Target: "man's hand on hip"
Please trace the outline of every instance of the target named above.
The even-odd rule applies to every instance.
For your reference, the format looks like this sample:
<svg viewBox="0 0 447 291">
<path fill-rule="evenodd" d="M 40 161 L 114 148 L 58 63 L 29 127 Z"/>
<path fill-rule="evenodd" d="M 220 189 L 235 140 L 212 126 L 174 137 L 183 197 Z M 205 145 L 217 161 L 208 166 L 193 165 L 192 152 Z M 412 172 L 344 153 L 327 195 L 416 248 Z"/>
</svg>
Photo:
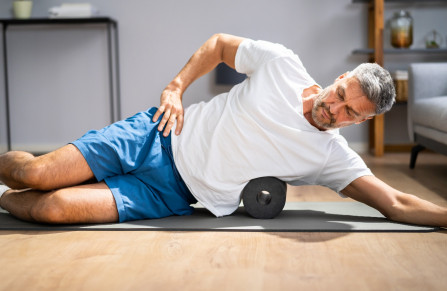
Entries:
<svg viewBox="0 0 447 291">
<path fill-rule="evenodd" d="M 158 127 L 158 131 L 163 131 L 164 137 L 168 136 L 173 126 L 177 122 L 175 133 L 177 136 L 181 133 L 183 125 L 183 119 L 184 112 L 181 93 L 175 90 L 171 90 L 170 88 L 166 88 L 162 93 L 160 100 L 160 106 L 154 116 L 152 121 L 156 122 L 163 113 L 164 113 L 163 117 Z"/>
</svg>

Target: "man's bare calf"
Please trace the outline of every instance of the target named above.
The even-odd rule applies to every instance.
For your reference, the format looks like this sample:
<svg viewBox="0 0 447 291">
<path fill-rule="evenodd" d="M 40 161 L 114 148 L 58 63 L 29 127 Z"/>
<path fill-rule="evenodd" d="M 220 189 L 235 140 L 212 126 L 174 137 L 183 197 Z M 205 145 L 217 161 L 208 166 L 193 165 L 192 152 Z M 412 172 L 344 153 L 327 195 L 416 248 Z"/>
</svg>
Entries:
<svg viewBox="0 0 447 291">
<path fill-rule="evenodd" d="M 104 182 L 99 183 L 83 185 L 60 189 L 46 192 L 37 190 L 9 190 L 0 198 L 0 206 L 16 217 L 23 220 L 34 222 L 58 224 L 67 223 L 100 223 L 117 222 L 119 219 L 115 201 L 111 192 Z"/>
</svg>

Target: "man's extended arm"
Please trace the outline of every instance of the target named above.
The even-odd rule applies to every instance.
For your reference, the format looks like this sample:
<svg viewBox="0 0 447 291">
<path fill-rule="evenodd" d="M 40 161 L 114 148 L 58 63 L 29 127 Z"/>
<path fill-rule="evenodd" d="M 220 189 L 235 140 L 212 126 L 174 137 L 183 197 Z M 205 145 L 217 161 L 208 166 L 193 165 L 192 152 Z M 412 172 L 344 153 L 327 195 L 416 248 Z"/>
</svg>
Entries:
<svg viewBox="0 0 447 291">
<path fill-rule="evenodd" d="M 436 226 L 447 227 L 447 208 L 439 206 L 410 194 L 404 193 L 395 189 L 379 179 L 373 176 L 364 176 L 355 180 L 341 192 L 345 195 L 375 208 L 388 218 L 395 221 L 414 224 Z"/>
<path fill-rule="evenodd" d="M 158 129 L 160 131 L 164 130 L 164 136 L 168 135 L 173 125 L 177 122 L 175 134 L 180 135 L 183 125 L 183 114 L 182 95 L 191 83 L 197 79 L 213 70 L 219 63 L 223 62 L 234 69 L 235 65 L 235 57 L 239 45 L 243 40 L 243 38 L 226 34 L 215 34 L 209 39 L 196 51 L 183 68 L 164 90 L 161 95 L 160 106 L 153 118 L 155 122 L 163 112 L 164 114 Z"/>
</svg>

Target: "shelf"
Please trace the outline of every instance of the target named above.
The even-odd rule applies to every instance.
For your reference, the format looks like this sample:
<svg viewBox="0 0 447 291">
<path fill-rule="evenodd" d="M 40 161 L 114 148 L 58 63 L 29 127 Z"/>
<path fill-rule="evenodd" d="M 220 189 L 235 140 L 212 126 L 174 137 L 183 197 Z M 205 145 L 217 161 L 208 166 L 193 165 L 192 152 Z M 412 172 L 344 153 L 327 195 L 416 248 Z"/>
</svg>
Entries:
<svg viewBox="0 0 447 291">
<path fill-rule="evenodd" d="M 81 24 L 86 23 L 84 24 L 101 23 L 111 23 L 116 24 L 116 21 L 108 17 L 87 17 L 83 18 L 40 18 L 18 19 L 9 18 L 7 19 L 0 19 L 0 23 L 6 25 L 26 25 L 47 24 Z"/>
<path fill-rule="evenodd" d="M 404 56 L 405 55 L 434 55 L 447 54 L 447 48 L 433 49 L 420 48 L 412 49 L 406 49 L 384 48 L 384 14 L 386 4 L 393 3 L 400 5 L 407 5 L 413 3 L 447 4 L 447 0 L 362 0 L 352 0 L 353 3 L 368 4 L 368 48 L 358 49 L 353 50 L 351 54 L 358 55 L 369 55 L 369 61 L 378 63 L 379 65 L 384 66 L 384 55 Z M 383 156 L 385 150 L 384 139 L 384 114 L 377 115 L 371 120 L 370 133 L 369 148 L 374 151 L 374 155 L 378 157 Z M 406 104 L 404 103 L 398 102 L 398 104 Z"/>
<path fill-rule="evenodd" d="M 447 48 L 433 49 L 426 49 L 422 48 L 416 49 L 395 49 L 391 48 L 389 49 L 385 49 L 383 50 L 384 54 L 447 54 Z M 372 54 L 374 53 L 374 49 L 356 49 L 351 52 L 354 54 Z"/>
</svg>

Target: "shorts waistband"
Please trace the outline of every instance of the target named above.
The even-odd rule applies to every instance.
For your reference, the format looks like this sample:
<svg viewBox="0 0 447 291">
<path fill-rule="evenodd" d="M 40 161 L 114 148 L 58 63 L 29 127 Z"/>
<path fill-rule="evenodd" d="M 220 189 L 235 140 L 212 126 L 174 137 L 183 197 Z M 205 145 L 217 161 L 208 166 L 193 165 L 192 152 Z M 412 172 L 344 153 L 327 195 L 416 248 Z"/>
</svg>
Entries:
<svg viewBox="0 0 447 291">
<path fill-rule="evenodd" d="M 190 204 L 198 203 L 196 199 L 189 190 L 188 188 L 177 169 L 175 163 L 172 150 L 171 137 L 172 132 L 166 137 L 164 137 L 161 133 L 160 136 L 161 144 L 163 149 L 168 155 L 171 161 L 172 169 L 178 183 L 180 187 L 184 190 L 182 194 Z"/>
</svg>

